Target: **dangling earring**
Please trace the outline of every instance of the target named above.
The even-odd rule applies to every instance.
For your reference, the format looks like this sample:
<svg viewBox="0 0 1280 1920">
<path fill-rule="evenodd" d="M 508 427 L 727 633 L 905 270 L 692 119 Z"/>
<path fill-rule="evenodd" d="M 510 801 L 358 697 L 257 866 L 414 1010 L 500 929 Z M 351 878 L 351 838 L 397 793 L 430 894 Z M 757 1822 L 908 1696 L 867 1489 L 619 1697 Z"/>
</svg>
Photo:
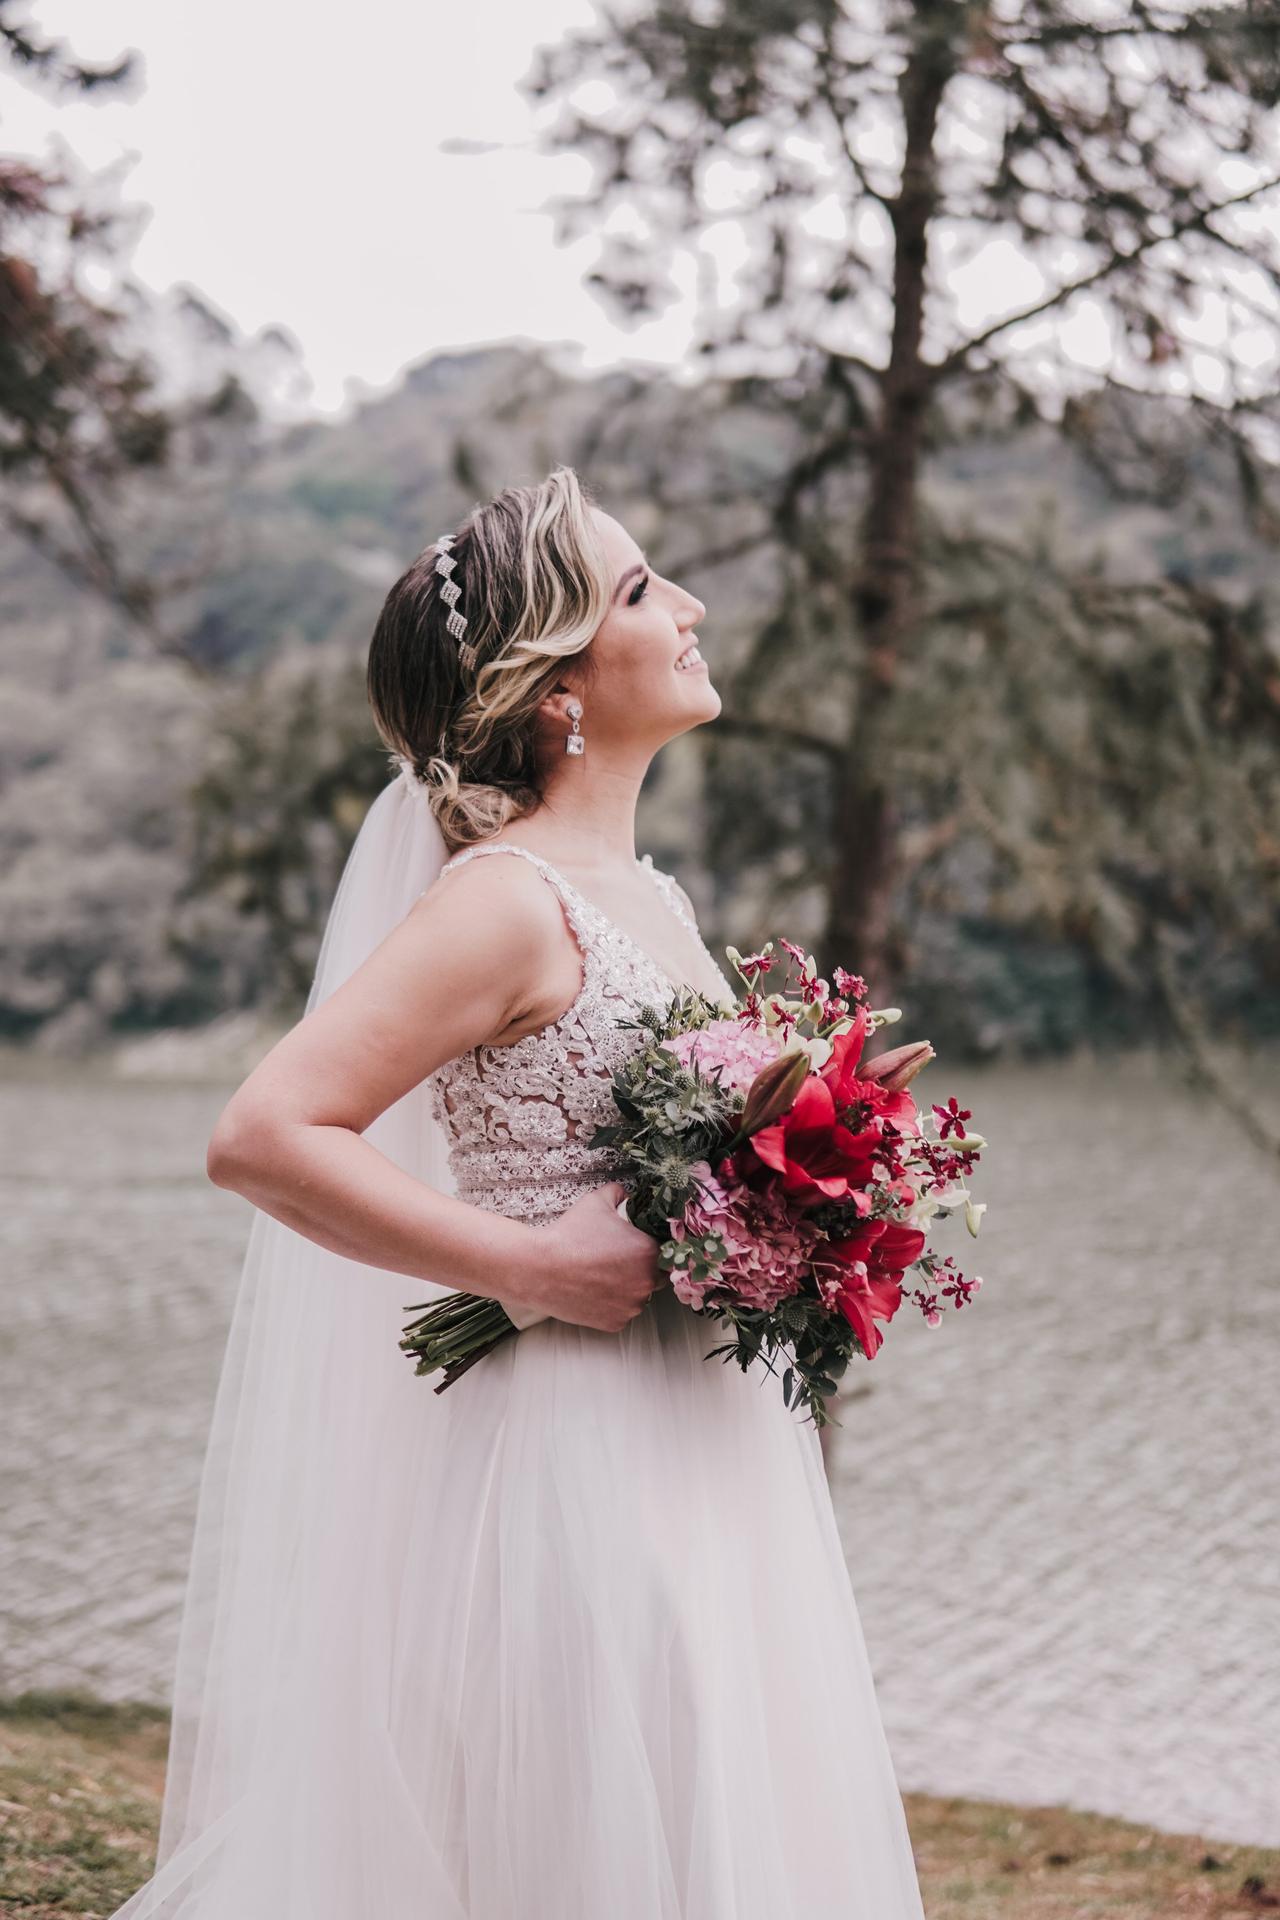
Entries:
<svg viewBox="0 0 1280 1920">
<path fill-rule="evenodd" d="M 585 748 L 585 742 L 579 726 L 582 710 L 580 703 L 575 700 L 567 704 L 566 711 L 572 723 L 572 731 L 565 739 L 565 749 L 568 754 L 583 755 Z"/>
</svg>

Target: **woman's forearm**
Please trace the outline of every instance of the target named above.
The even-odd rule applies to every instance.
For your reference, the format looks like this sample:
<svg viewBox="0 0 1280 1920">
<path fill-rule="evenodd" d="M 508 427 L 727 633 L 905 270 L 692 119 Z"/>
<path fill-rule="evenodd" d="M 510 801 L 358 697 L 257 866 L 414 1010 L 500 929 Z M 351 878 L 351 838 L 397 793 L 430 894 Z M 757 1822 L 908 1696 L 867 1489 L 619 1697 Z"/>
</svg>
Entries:
<svg viewBox="0 0 1280 1920">
<path fill-rule="evenodd" d="M 329 1250 L 369 1265 L 497 1299 L 534 1300 L 540 1276 L 541 1239 L 530 1225 L 473 1206 L 415 1179 L 357 1133 L 340 1126 L 302 1124 L 245 1131 L 211 1141 L 207 1171 L 216 1184 L 236 1190 L 263 1211 Z"/>
</svg>

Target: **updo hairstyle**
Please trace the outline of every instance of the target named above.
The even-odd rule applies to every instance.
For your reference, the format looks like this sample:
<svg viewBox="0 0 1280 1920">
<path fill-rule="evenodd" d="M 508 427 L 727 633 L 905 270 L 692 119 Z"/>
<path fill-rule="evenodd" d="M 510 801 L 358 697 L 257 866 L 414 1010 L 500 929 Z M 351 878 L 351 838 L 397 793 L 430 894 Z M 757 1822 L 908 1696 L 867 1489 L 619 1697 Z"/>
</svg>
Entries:
<svg viewBox="0 0 1280 1920">
<path fill-rule="evenodd" d="M 497 834 L 507 822 L 533 812 L 542 800 L 549 760 L 538 709 L 560 680 L 562 660 L 585 652 L 586 682 L 595 672 L 588 644 L 607 614 L 612 595 L 605 552 L 589 510 L 594 502 L 572 468 L 559 465 L 538 485 L 508 487 L 466 515 L 450 549 L 467 643 L 476 650 L 474 670 L 466 664 L 445 624 L 450 611 L 436 567 L 437 547 L 428 545 L 391 587 L 377 620 L 368 654 L 367 691 L 377 732 L 395 755 L 411 763 L 452 851 Z"/>
</svg>

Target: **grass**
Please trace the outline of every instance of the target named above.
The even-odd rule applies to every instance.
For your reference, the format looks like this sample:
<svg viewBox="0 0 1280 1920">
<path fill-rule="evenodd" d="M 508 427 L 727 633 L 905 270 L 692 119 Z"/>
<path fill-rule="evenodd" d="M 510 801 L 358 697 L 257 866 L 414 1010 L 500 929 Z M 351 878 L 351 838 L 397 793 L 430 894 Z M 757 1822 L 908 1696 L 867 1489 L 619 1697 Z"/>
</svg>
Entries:
<svg viewBox="0 0 1280 1920">
<path fill-rule="evenodd" d="M 1253 1920 L 1280 1910 L 1280 1851 L 1208 1842 L 1091 1814 L 913 1794 L 904 1796 L 929 1920 Z M 30 1692 L 0 1701 L 0 1912 L 10 1920 L 105 1920 L 152 1872 L 168 1742 L 168 1713 L 146 1705 L 111 1705 L 79 1693 Z"/>
<path fill-rule="evenodd" d="M 169 1718 L 165 1710 L 143 1705 L 111 1705 L 79 1693 L 30 1692 L 0 1701 L 0 1913 L 10 1920 L 64 1920 L 111 1915 L 152 1872 L 167 1753 Z"/>
<path fill-rule="evenodd" d="M 904 1799 L 929 1920 L 1115 1920 L 1178 1920 L 1257 1920 L 1280 1908 L 1280 1850 L 1231 1845 L 1191 1836 L 1171 1835 L 1121 1820 L 1059 1808 L 1029 1808 L 994 1802 L 905 1794 Z"/>
</svg>

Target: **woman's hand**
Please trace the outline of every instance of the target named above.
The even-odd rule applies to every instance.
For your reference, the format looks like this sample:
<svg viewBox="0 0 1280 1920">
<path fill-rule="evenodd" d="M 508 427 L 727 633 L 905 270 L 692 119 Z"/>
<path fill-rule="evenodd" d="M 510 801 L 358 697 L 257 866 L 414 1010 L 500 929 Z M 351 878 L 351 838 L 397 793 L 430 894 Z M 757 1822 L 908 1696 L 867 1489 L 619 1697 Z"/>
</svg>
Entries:
<svg viewBox="0 0 1280 1920">
<path fill-rule="evenodd" d="M 556 1219 L 530 1227 L 535 1249 L 527 1286 L 523 1276 L 511 1295 L 527 1325 L 530 1317 L 522 1309 L 614 1334 L 641 1312 L 666 1276 L 658 1264 L 657 1242 L 618 1211 L 627 1189 L 616 1179 L 584 1194 Z"/>
</svg>

